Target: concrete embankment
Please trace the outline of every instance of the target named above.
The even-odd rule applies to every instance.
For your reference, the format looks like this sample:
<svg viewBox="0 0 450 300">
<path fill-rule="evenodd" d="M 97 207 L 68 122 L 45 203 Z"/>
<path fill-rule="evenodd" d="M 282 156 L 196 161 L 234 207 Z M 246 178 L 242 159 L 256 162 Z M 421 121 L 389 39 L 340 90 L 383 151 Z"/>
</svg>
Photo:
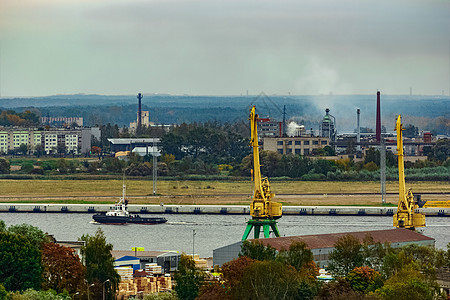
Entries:
<svg viewBox="0 0 450 300">
<path fill-rule="evenodd" d="M 151 214 L 218 214 L 247 215 L 250 213 L 249 206 L 229 205 L 217 206 L 219 205 L 128 205 L 128 210 L 130 213 Z M 339 215 L 382 216 L 392 216 L 396 211 L 397 207 L 371 207 L 349 206 L 283 206 L 283 215 Z M 23 212 L 34 213 L 89 213 L 106 212 L 111 209 L 111 205 L 105 204 L 32 204 L 0 203 L 0 212 L 6 212 L 19 213 Z M 428 216 L 450 217 L 450 208 L 442 208 L 435 207 L 431 208 L 422 208 L 418 210 Z"/>
</svg>

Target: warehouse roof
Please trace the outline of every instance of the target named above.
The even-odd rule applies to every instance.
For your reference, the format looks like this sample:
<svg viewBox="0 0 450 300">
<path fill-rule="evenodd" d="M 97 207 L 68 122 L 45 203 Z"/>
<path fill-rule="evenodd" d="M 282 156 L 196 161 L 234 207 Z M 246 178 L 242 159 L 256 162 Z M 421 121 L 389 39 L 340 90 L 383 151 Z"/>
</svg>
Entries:
<svg viewBox="0 0 450 300">
<path fill-rule="evenodd" d="M 160 142 L 160 138 L 108 138 L 108 141 L 113 144 L 138 144 L 142 143 L 145 144 L 154 143 L 152 142 L 158 143 Z"/>
<path fill-rule="evenodd" d="M 434 239 L 409 229 L 391 229 L 387 230 L 366 231 L 356 232 L 351 232 L 337 233 L 314 235 L 296 236 L 282 237 L 253 240 L 262 242 L 265 246 L 269 245 L 278 250 L 284 249 L 288 249 L 292 242 L 303 242 L 307 244 L 308 248 L 312 249 L 323 248 L 333 248 L 336 242 L 342 237 L 347 235 L 351 235 L 361 241 L 369 234 L 373 237 L 374 242 L 389 243 L 396 243 L 420 241 L 434 241 Z"/>
<path fill-rule="evenodd" d="M 126 256 L 132 256 L 137 258 L 150 257 L 156 257 L 163 256 L 169 254 L 175 255 L 178 253 L 174 251 L 135 251 L 137 252 L 130 250 L 112 250 L 111 253 L 112 255 L 115 259 L 120 258 Z"/>
</svg>

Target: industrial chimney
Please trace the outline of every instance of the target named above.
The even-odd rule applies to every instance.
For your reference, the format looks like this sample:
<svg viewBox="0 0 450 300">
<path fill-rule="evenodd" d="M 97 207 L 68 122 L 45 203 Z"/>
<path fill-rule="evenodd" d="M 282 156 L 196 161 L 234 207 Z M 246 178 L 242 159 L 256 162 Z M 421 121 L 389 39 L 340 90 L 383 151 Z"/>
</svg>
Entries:
<svg viewBox="0 0 450 300">
<path fill-rule="evenodd" d="M 377 91 L 377 102 L 376 121 L 376 142 L 379 143 L 380 143 L 381 139 L 381 118 L 380 99 L 380 91 Z"/>
<path fill-rule="evenodd" d="M 357 109 L 357 151 L 359 152 L 361 151 L 360 140 L 360 109 Z"/>
<path fill-rule="evenodd" d="M 143 97 L 141 93 L 139 93 L 137 97 L 138 99 L 138 113 L 137 128 L 140 129 L 141 129 L 142 112 L 141 101 Z"/>
</svg>

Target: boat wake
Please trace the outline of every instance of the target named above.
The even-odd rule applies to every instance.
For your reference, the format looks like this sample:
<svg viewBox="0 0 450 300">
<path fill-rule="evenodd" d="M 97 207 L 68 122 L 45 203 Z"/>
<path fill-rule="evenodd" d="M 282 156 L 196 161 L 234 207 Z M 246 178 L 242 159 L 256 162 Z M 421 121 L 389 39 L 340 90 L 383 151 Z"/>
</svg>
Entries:
<svg viewBox="0 0 450 300">
<path fill-rule="evenodd" d="M 171 222 L 169 221 L 165 224 L 176 225 L 183 225 L 194 224 L 196 223 L 190 222 Z"/>
</svg>

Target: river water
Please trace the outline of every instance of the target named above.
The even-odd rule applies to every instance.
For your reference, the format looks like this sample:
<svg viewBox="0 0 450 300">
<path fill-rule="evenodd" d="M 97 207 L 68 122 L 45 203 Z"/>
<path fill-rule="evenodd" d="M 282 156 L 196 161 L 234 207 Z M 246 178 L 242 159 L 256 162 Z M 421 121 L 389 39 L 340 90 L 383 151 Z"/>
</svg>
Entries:
<svg viewBox="0 0 450 300">
<path fill-rule="evenodd" d="M 214 249 L 239 241 L 242 237 L 249 216 L 239 215 L 182 215 L 172 214 L 163 216 L 169 221 L 165 224 L 153 225 L 107 225 L 90 223 L 93 215 L 89 214 L 29 213 L 0 213 L 0 220 L 4 221 L 7 226 L 25 223 L 35 226 L 52 235 L 59 241 L 71 241 L 76 240 L 84 234 L 94 235 L 97 229 L 101 228 L 105 234 L 108 243 L 112 244 L 115 250 L 131 250 L 131 247 L 143 247 L 147 250 L 174 250 L 191 254 L 193 250 L 202 257 L 211 257 Z M 386 216 L 334 216 L 286 215 L 277 221 L 281 236 L 286 236 L 319 234 L 358 231 L 392 229 L 392 217 Z M 421 229 L 425 235 L 435 239 L 437 248 L 446 249 L 447 244 L 450 240 L 450 218 L 440 217 L 427 217 L 427 227 Z M 145 215 L 150 216 L 161 217 L 161 215 Z M 193 238 L 193 230 L 195 230 L 195 235 Z"/>
</svg>

